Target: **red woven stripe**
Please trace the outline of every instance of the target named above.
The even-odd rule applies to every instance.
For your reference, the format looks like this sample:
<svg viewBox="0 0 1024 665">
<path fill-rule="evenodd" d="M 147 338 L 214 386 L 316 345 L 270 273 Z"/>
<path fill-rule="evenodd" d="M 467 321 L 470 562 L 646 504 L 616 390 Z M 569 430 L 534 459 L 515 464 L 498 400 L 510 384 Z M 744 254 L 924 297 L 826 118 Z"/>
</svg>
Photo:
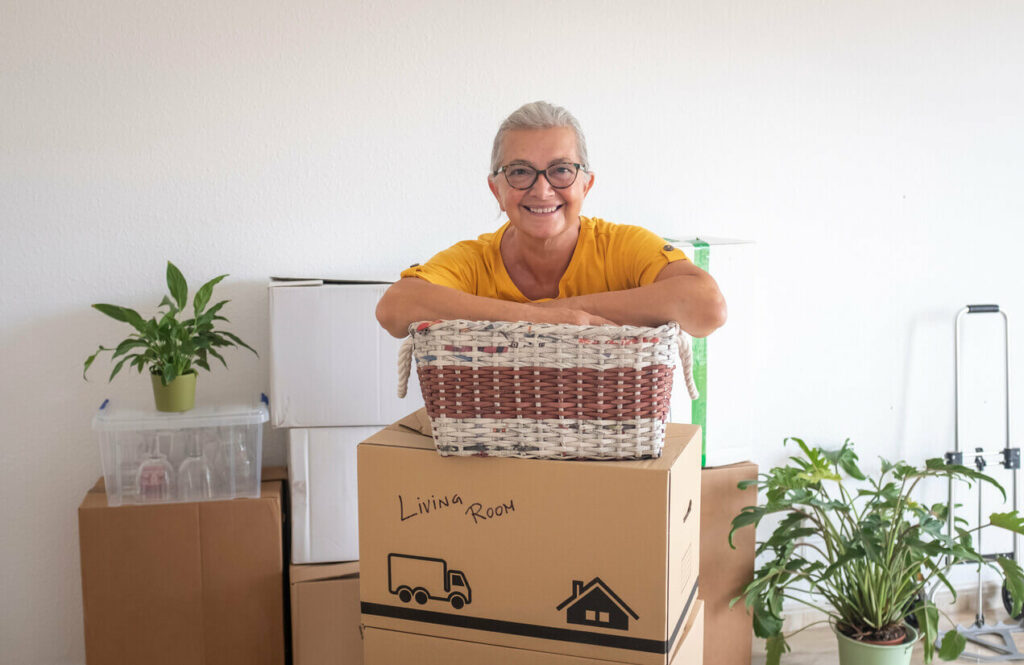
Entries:
<svg viewBox="0 0 1024 665">
<path fill-rule="evenodd" d="M 427 411 L 431 418 L 445 416 L 455 418 L 512 418 L 549 419 L 566 418 L 584 420 L 631 420 L 637 418 L 667 419 L 672 386 L 673 368 L 665 365 L 651 365 L 639 370 L 632 368 L 597 370 L 582 368 L 561 369 L 546 367 L 496 367 L 478 368 L 451 366 L 419 366 L 418 375 Z"/>
</svg>

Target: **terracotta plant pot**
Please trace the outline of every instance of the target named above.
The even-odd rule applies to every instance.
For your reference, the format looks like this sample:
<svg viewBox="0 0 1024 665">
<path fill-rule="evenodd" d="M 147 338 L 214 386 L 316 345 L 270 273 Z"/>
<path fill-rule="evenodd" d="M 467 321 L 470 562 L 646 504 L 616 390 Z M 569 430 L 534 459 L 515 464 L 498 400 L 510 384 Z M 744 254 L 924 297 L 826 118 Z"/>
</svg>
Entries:
<svg viewBox="0 0 1024 665">
<path fill-rule="evenodd" d="M 911 626 L 906 625 L 907 634 L 899 643 L 892 645 L 876 644 L 855 640 L 843 634 L 833 626 L 838 642 L 839 661 L 840 665 L 909 665 L 914 647 L 919 637 L 918 631 Z"/>
<path fill-rule="evenodd" d="M 163 385 L 161 376 L 157 374 L 151 374 L 155 405 L 157 410 L 163 412 L 183 412 L 192 409 L 195 403 L 195 394 L 197 375 L 194 371 L 177 377 L 167 386 Z"/>
</svg>

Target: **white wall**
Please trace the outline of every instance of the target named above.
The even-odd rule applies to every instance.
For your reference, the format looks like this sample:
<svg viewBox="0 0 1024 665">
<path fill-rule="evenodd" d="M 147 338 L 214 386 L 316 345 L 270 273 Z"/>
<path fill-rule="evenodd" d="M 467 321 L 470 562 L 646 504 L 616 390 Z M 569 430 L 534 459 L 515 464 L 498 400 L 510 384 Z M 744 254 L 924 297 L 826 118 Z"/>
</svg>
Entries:
<svg viewBox="0 0 1024 665">
<path fill-rule="evenodd" d="M 106 364 L 83 383 L 80 364 L 98 343 L 114 342 L 123 329 L 87 307 L 93 301 L 153 307 L 161 297 L 164 261 L 173 259 L 193 282 L 224 272 L 233 328 L 262 355 L 230 354 L 230 370 L 201 375 L 201 400 L 245 396 L 267 388 L 266 279 L 271 274 L 344 276 L 389 275 L 458 239 L 495 229 L 501 221 L 484 181 L 493 131 L 504 116 L 523 102 L 545 98 L 573 109 L 587 130 L 597 182 L 583 212 L 672 233 L 742 237 L 759 242 L 760 399 L 752 407 L 761 464 L 781 460 L 780 440 L 789 433 L 832 444 L 853 436 L 865 457 L 937 455 L 952 445 L 952 316 L 965 302 L 998 301 L 1016 322 L 1024 321 L 1024 292 L 1016 260 L 1024 235 L 1024 86 L 1024 6 L 1014 2 L 515 2 L 190 2 L 170 4 L 101 0 L 73 3 L 49 1 L 0 5 L 0 220 L 3 230 L 0 303 L 0 337 L 5 365 L 0 394 L 6 436 L 0 444 L 2 522 L 0 560 L 0 660 L 19 664 L 84 662 L 75 507 L 101 470 L 89 417 L 102 400 L 148 389 L 135 374 L 105 384 Z M 1023 395 L 1024 356 L 1018 324 L 1011 337 L 1015 395 Z M 281 433 L 270 434 L 267 458 L 283 462 Z"/>
</svg>

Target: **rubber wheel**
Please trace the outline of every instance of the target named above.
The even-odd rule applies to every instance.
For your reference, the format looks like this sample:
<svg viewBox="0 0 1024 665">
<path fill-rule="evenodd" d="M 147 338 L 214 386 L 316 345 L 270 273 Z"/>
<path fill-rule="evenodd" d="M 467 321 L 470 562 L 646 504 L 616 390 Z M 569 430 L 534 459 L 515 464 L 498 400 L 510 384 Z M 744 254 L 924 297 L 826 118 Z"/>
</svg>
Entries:
<svg viewBox="0 0 1024 665">
<path fill-rule="evenodd" d="M 421 605 L 426 604 L 429 599 L 428 595 L 424 590 L 419 590 L 415 592 L 414 597 L 416 602 Z"/>
<path fill-rule="evenodd" d="M 459 610 L 463 608 L 465 604 L 463 597 L 455 594 L 450 600 L 451 605 L 454 609 Z"/>
<path fill-rule="evenodd" d="M 411 601 L 412 597 L 412 592 L 408 589 L 403 588 L 399 591 L 398 596 L 401 602 L 407 603 Z"/>
<path fill-rule="evenodd" d="M 1002 586 L 1002 600 L 1006 612 L 1012 616 L 1012 597 L 1006 584 L 1005 579 Z M 1014 620 L 1021 620 L 1024 616 L 1024 607 L 1017 616 L 1013 616 Z"/>
</svg>

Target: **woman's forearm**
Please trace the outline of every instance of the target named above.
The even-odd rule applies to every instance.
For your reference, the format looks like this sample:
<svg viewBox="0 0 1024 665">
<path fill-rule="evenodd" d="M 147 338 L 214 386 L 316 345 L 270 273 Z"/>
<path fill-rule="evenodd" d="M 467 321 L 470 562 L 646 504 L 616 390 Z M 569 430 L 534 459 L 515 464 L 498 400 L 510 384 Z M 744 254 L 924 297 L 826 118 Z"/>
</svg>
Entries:
<svg viewBox="0 0 1024 665">
<path fill-rule="evenodd" d="M 457 319 L 503 321 L 530 321 L 540 323 L 570 323 L 580 325 L 599 325 L 613 322 L 602 316 L 562 305 L 555 301 L 551 308 L 540 308 L 530 304 L 507 301 L 472 295 L 448 287 L 432 284 L 417 277 L 406 277 L 392 285 L 378 303 L 376 314 L 378 321 L 393 337 L 401 338 L 407 336 L 409 324 L 419 321 L 445 319 Z"/>
<path fill-rule="evenodd" d="M 687 332 L 696 337 L 705 337 L 724 324 L 727 312 L 724 299 L 716 284 L 708 275 L 685 274 L 665 278 L 648 285 L 627 290 L 598 293 L 568 299 L 565 304 L 626 325 L 657 326 L 674 320 Z"/>
</svg>

